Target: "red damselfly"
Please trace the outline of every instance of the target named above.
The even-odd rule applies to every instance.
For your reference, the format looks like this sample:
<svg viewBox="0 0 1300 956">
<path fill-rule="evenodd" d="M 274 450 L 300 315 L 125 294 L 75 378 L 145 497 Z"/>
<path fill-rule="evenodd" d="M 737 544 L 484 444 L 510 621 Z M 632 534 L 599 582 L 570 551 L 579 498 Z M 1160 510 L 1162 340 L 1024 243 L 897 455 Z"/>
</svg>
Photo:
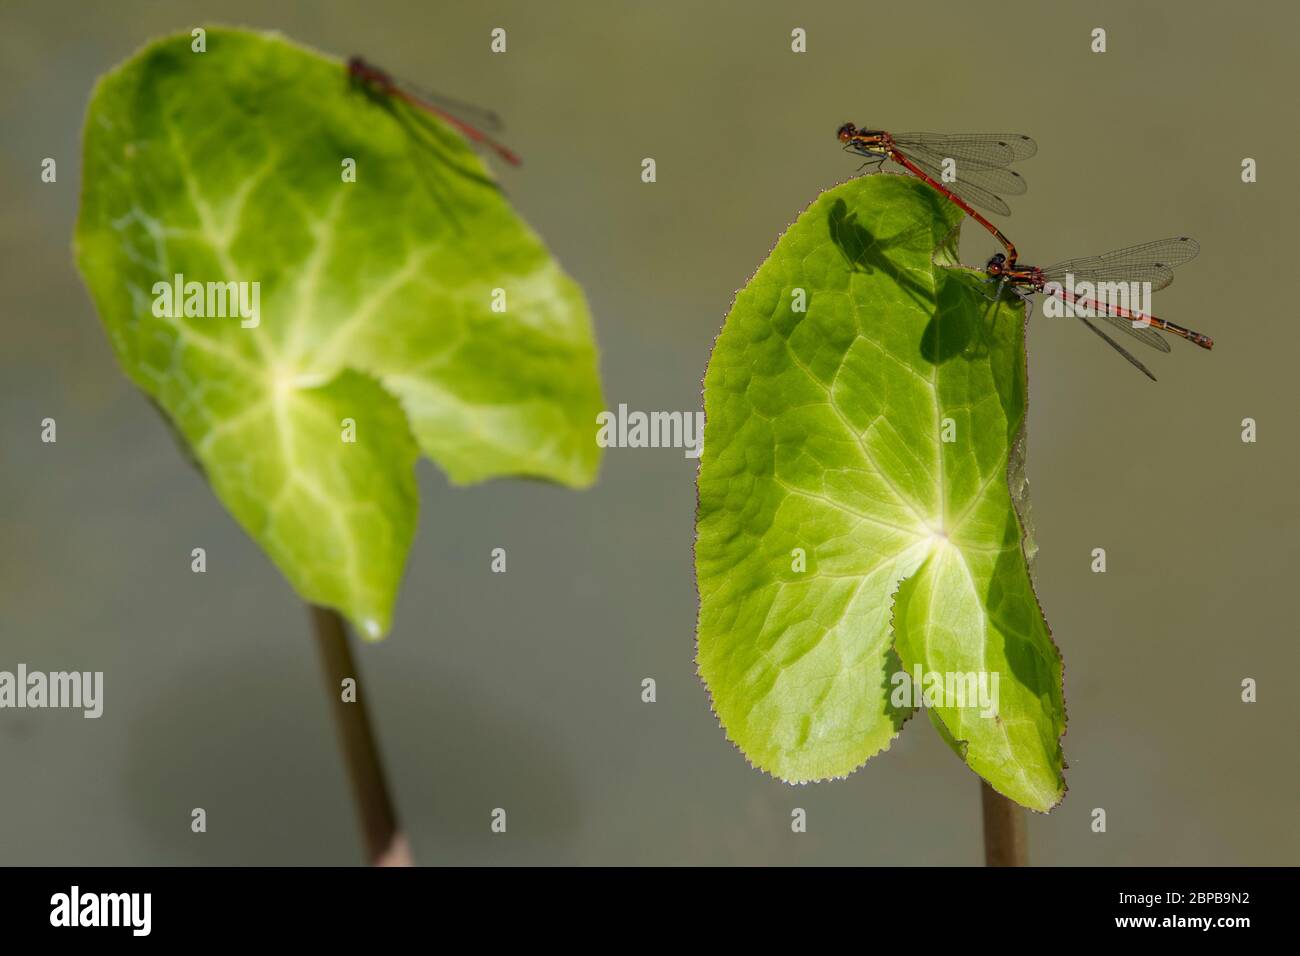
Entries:
<svg viewBox="0 0 1300 956">
<path fill-rule="evenodd" d="M 1010 209 L 1000 195 L 1019 195 L 1026 191 L 1026 185 L 1019 173 L 1006 167 L 1031 157 L 1038 151 L 1035 142 L 1023 134 L 942 134 L 920 133 L 892 134 L 881 130 L 861 129 L 848 122 L 839 128 L 837 135 L 846 150 L 864 156 L 880 165 L 890 159 L 929 184 L 990 232 L 1006 250 L 1006 261 L 1013 267 L 1017 260 L 1017 250 L 1011 241 L 972 206 L 1002 215 L 1010 215 Z M 952 169 L 944 168 L 949 161 Z"/>
<path fill-rule="evenodd" d="M 349 76 L 369 91 L 397 98 L 418 109 L 433 115 L 451 125 L 471 141 L 490 148 L 511 165 L 520 166 L 521 160 L 515 153 L 489 136 L 483 129 L 499 129 L 500 123 L 495 114 L 472 105 L 418 89 L 403 81 L 399 83 L 392 75 L 357 56 L 349 58 L 347 66 Z"/>
<path fill-rule="evenodd" d="M 1189 237 L 1174 237 L 1117 250 L 1103 255 L 1068 260 L 1045 267 L 1019 266 L 1000 253 L 990 258 L 985 270 L 990 279 L 1009 286 L 1025 299 L 1036 292 L 1053 295 L 1070 305 L 1074 315 L 1116 349 L 1131 363 L 1154 381 L 1155 377 L 1140 361 L 1088 319 L 1094 317 L 1159 351 L 1170 352 L 1170 345 L 1155 330 L 1178 336 L 1208 350 L 1214 346 L 1210 337 L 1165 320 L 1116 304 L 1111 294 L 1133 283 L 1148 285 L 1151 292 L 1166 288 L 1173 280 L 1173 269 L 1198 255 L 1199 244 Z M 1073 291 L 1078 286 L 1085 291 Z"/>
</svg>

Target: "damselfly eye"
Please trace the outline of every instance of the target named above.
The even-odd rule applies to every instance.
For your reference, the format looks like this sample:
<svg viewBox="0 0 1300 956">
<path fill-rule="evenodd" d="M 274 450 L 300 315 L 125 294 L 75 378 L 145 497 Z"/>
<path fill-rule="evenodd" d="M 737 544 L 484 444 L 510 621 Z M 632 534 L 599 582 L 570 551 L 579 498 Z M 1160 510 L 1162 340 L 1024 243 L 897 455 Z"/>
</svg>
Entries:
<svg viewBox="0 0 1300 956">
<path fill-rule="evenodd" d="M 856 131 L 855 125 L 850 123 L 846 123 L 839 128 L 837 135 L 839 141 L 846 143 L 849 141 Z"/>
</svg>

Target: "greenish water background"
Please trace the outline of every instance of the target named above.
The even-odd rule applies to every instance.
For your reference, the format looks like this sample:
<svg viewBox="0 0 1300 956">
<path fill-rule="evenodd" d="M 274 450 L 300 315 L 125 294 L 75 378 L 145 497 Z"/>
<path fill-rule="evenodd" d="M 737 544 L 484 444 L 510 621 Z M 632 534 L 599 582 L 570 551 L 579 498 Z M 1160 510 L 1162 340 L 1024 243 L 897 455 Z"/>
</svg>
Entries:
<svg viewBox="0 0 1300 956">
<path fill-rule="evenodd" d="M 803 206 L 856 168 L 832 138 L 844 120 L 896 129 L 1024 131 L 1040 142 L 1007 228 L 1029 261 L 1053 261 L 1180 233 L 1198 237 L 1204 251 L 1157 300 L 1158 312 L 1216 337 L 1213 354 L 1176 342 L 1150 384 L 1083 329 L 1039 318 L 1030 327 L 1029 473 L 1037 532 L 1039 596 L 1066 662 L 1068 796 L 1055 813 L 1031 820 L 1031 858 L 1043 864 L 1249 864 L 1298 862 L 1296 723 L 1297 418 L 1294 247 L 1298 7 L 1283 3 L 1018 4 L 1005 14 L 978 4 L 372 3 L 5 3 L 0 24 L 0 666 L 106 671 L 106 716 L 94 722 L 69 712 L 0 712 L 0 863 L 351 863 L 360 849 L 304 611 L 286 584 L 179 456 L 162 421 L 119 371 L 70 258 L 83 108 L 95 78 L 153 36 L 210 22 L 268 27 L 340 57 L 357 52 L 439 91 L 494 107 L 527 165 L 502 176 L 516 204 L 587 290 L 597 325 L 608 402 L 643 409 L 695 409 L 709 348 L 734 295 Z M 794 789 L 751 771 L 718 730 L 692 667 L 694 463 L 672 450 L 613 450 L 596 488 L 582 495 L 519 481 L 454 491 L 428 462 L 421 465 L 422 519 L 391 638 L 360 652 L 398 804 L 421 863 L 977 863 L 980 859 L 978 784 L 922 719 L 849 780 Z M 968 226 L 964 259 L 979 262 L 993 246 Z M 509 574 L 490 575 L 488 553 L 508 548 Z M 1260 680 L 1259 703 L 1239 703 L 1241 678 Z M 59 159 L 58 184 L 38 182 L 42 157 Z M 208 548 L 208 574 L 189 572 L 190 548 Z M 508 54 L 489 53 L 488 31 L 508 29 Z M 1241 157 L 1259 160 L 1259 183 L 1240 183 Z M 39 421 L 58 419 L 58 445 L 40 444 Z M 510 833 L 491 835 L 489 813 L 506 807 Z M 193 806 L 208 809 L 209 833 L 189 832 Z M 1109 53 L 1089 53 L 1089 32 L 1108 29 Z M 1108 549 L 1108 574 L 1089 573 L 1092 548 Z M 658 704 L 639 702 L 642 677 L 657 678 Z M 789 812 L 808 809 L 808 833 L 790 834 Z M 658 160 L 658 183 L 639 182 L 642 157 Z M 808 30 L 808 54 L 788 50 L 794 26 Z M 1240 442 L 1240 421 L 1258 420 L 1259 443 Z M 1108 833 L 1089 831 L 1094 807 L 1107 809 Z"/>
</svg>

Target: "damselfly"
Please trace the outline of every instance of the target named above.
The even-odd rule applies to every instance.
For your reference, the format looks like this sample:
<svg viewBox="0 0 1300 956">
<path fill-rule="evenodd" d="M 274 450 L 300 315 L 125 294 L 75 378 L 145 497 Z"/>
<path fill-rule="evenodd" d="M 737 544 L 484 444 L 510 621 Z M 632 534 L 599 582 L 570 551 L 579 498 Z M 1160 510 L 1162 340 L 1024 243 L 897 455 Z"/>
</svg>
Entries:
<svg viewBox="0 0 1300 956">
<path fill-rule="evenodd" d="M 485 133 L 484 128 L 495 130 L 501 126 L 495 114 L 472 105 L 415 88 L 404 82 L 400 83 L 385 71 L 370 64 L 357 55 L 348 60 L 347 68 L 350 77 L 371 92 L 397 98 L 414 107 L 435 116 L 456 128 L 468 139 L 491 149 L 511 165 L 520 166 L 521 160 L 517 155 Z M 473 117 L 471 121 L 461 117 Z"/>
<path fill-rule="evenodd" d="M 1114 251 L 1103 255 L 1068 260 L 1045 267 L 1018 266 L 1000 252 L 989 260 L 984 269 L 991 280 L 1009 286 L 1027 300 L 1035 291 L 1050 294 L 1070 304 L 1072 313 L 1154 381 L 1156 377 L 1135 357 L 1088 319 L 1093 316 L 1158 351 L 1170 352 L 1170 345 L 1155 330 L 1179 336 L 1207 350 L 1213 347 L 1212 338 L 1179 325 L 1118 304 L 1106 294 L 1133 283 L 1148 284 L 1151 292 L 1166 288 L 1174 280 L 1173 268 L 1196 257 L 1200 245 L 1189 237 L 1172 237 Z M 1085 282 L 1082 292 L 1072 291 Z"/>
<path fill-rule="evenodd" d="M 1006 250 L 1006 261 L 1013 267 L 1017 260 L 1017 251 L 1013 243 L 995 226 L 976 210 L 973 205 L 1000 215 L 1010 215 L 1010 209 L 1000 196 L 1023 194 L 1027 187 L 1019 172 L 1007 168 L 1012 163 L 1031 158 L 1038 148 L 1032 139 L 1022 134 L 942 134 L 920 133 L 892 134 L 881 130 L 861 129 L 848 122 L 839 128 L 837 135 L 844 148 L 876 162 L 877 167 L 890 159 L 929 184 L 990 232 Z"/>
</svg>

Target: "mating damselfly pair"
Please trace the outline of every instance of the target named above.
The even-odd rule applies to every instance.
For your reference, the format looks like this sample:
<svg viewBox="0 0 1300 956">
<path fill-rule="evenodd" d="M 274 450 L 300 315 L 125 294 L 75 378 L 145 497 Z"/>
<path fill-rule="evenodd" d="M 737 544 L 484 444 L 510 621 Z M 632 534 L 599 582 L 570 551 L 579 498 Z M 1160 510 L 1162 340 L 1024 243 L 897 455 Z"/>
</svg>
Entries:
<svg viewBox="0 0 1300 956">
<path fill-rule="evenodd" d="M 1027 299 L 1036 292 L 1052 295 L 1067 303 L 1072 313 L 1153 381 L 1156 377 L 1135 356 L 1088 319 L 1094 318 L 1156 350 L 1170 352 L 1169 344 L 1155 330 L 1175 335 L 1208 350 L 1214 345 L 1210 337 L 1177 324 L 1107 300 L 1089 291 L 1078 295 L 1070 290 L 1076 280 L 1088 290 L 1137 283 L 1157 292 L 1173 282 L 1173 268 L 1193 258 L 1200 251 L 1197 241 L 1183 236 L 1149 242 L 1100 255 L 1066 260 L 1046 267 L 1021 266 L 1017 247 L 979 209 L 1005 216 L 1011 212 L 1002 195 L 1019 195 L 1027 189 L 1023 177 L 1010 166 L 1033 156 L 1038 148 L 1032 139 L 1022 134 L 897 134 L 845 124 L 836 133 L 845 149 L 867 158 L 877 169 L 890 160 L 927 183 L 992 234 L 1005 250 L 988 259 L 984 271 L 998 289 L 1009 288 Z"/>
<path fill-rule="evenodd" d="M 1003 195 L 1019 195 L 1027 190 L 1023 177 L 1010 166 L 1036 155 L 1036 142 L 1022 134 L 895 134 L 845 123 L 836 134 L 845 149 L 862 156 L 878 167 L 891 160 L 928 184 L 984 227 L 1005 249 L 988 260 L 984 270 L 999 292 L 1007 287 L 1027 299 L 1037 292 L 1058 297 L 1070 307 L 1071 313 L 1151 379 L 1156 379 L 1146 366 L 1090 319 L 1094 318 L 1152 348 L 1168 353 L 1170 346 L 1156 331 L 1172 334 L 1208 350 L 1214 345 L 1211 337 L 1089 292 L 1071 292 L 1072 279 L 1088 284 L 1089 289 L 1136 283 L 1156 292 L 1172 283 L 1173 268 L 1193 258 L 1200 250 L 1195 240 L 1182 236 L 1145 243 L 1097 256 L 1072 259 L 1041 267 L 1020 265 L 1018 250 L 1011 240 L 978 210 L 1006 216 L 1011 213 Z M 519 157 L 484 131 L 500 128 L 495 114 L 413 87 L 355 55 L 347 63 L 348 76 L 370 94 L 393 99 L 447 122 L 473 143 L 489 148 L 511 165 L 520 165 Z"/>
</svg>

